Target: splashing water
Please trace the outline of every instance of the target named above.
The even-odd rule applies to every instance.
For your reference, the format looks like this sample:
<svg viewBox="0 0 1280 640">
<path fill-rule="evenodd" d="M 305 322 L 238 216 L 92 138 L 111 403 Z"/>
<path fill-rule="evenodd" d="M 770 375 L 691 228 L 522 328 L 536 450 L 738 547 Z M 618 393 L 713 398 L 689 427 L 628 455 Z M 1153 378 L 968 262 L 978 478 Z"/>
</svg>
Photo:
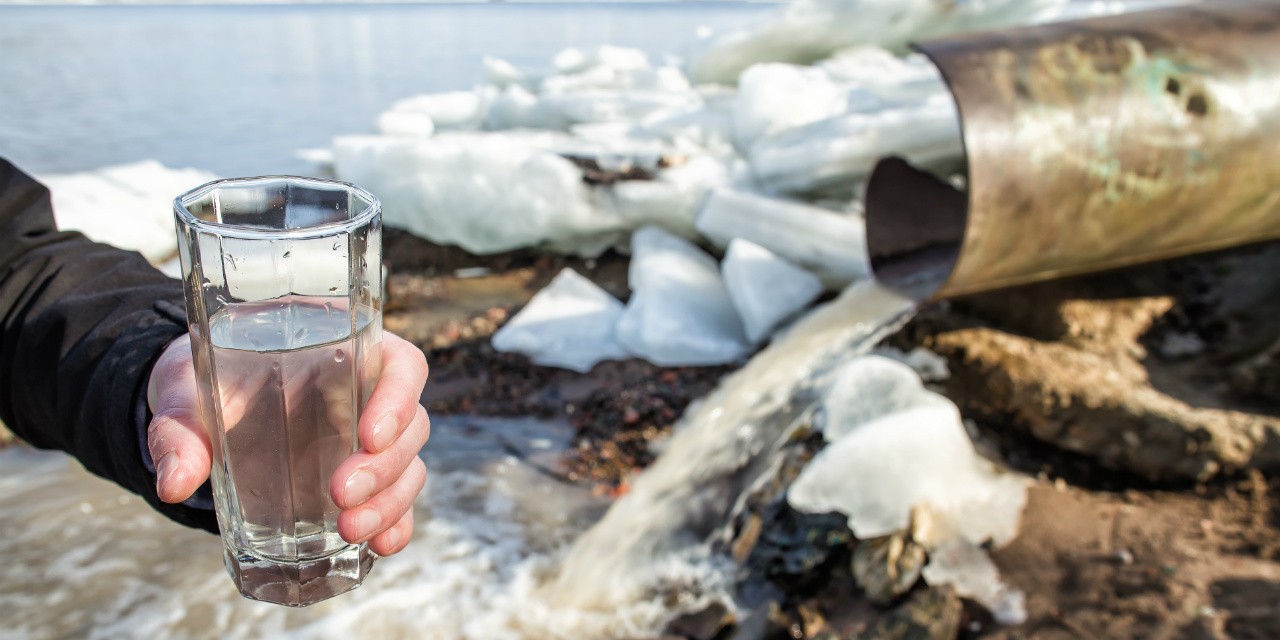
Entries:
<svg viewBox="0 0 1280 640">
<path fill-rule="evenodd" d="M 865 352 L 911 317 L 916 306 L 910 297 L 864 281 L 799 321 L 703 401 L 691 407 L 658 459 L 611 508 L 585 490 L 562 483 L 547 473 L 572 433 L 567 425 L 522 419 L 436 417 L 431 441 L 423 454 L 431 473 L 416 506 L 418 527 L 406 551 L 379 561 L 361 589 L 300 611 L 241 599 L 223 571 L 218 538 L 172 525 L 138 499 L 77 469 L 65 456 L 13 447 L 0 452 L 0 555 L 0 610 L 16 614 L 3 634 L 102 637 L 316 637 L 585 639 L 653 636 L 678 612 L 696 610 L 715 600 L 732 604 L 733 566 L 710 551 L 746 491 L 777 463 L 774 454 L 840 364 Z"/>
<path fill-rule="evenodd" d="M 576 610 L 606 611 L 657 595 L 666 595 L 676 609 L 694 610 L 711 599 L 730 603 L 731 566 L 710 551 L 753 483 L 767 477 L 779 460 L 777 454 L 800 416 L 808 409 L 841 363 L 862 354 L 911 318 L 917 305 L 914 298 L 868 281 L 853 285 L 836 300 L 810 313 L 688 412 L 657 460 L 638 477 L 631 490 L 571 547 L 555 579 L 543 590 L 548 600 Z M 673 566 L 700 567 L 698 582 L 690 582 L 687 575 L 672 570 Z"/>
</svg>

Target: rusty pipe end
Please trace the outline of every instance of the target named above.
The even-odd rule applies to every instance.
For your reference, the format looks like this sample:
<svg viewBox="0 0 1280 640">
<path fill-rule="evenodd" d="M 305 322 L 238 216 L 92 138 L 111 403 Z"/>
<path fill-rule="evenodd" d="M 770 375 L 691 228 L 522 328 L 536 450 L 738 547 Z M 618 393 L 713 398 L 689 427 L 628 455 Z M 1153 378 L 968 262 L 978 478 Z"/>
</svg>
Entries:
<svg viewBox="0 0 1280 640">
<path fill-rule="evenodd" d="M 1280 238 L 1280 3 L 1270 0 L 1222 0 L 1126 14 L 940 39 L 914 46 L 935 64 L 957 106 L 967 179 L 964 193 L 894 157 L 878 163 L 870 178 L 865 196 L 868 246 L 875 275 L 890 284 L 911 280 L 911 269 L 932 265 L 933 288 L 926 297 L 950 297 Z"/>
</svg>

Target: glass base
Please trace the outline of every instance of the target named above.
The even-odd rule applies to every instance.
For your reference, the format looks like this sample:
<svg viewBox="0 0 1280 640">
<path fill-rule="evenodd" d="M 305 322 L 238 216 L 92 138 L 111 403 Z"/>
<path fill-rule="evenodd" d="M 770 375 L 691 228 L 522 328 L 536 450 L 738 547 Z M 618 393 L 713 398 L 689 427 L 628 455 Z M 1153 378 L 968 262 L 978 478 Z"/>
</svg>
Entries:
<svg viewBox="0 0 1280 640">
<path fill-rule="evenodd" d="M 328 556 L 296 562 L 285 562 L 260 558 L 246 552 L 237 553 L 226 547 L 224 557 L 227 570 L 242 595 L 246 598 L 289 606 L 307 606 L 357 588 L 368 573 L 376 556 L 364 544 L 348 546 Z"/>
</svg>

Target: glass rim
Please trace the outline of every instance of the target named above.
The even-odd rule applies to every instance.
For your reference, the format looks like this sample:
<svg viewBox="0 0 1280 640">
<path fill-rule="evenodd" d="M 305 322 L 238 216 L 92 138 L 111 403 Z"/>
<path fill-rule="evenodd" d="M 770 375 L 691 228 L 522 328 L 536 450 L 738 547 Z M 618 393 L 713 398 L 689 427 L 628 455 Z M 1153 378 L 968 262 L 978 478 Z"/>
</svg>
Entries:
<svg viewBox="0 0 1280 640">
<path fill-rule="evenodd" d="M 290 239 L 320 237 L 346 232 L 361 226 L 374 218 L 381 209 L 380 201 L 369 192 L 348 182 L 332 179 L 286 175 L 266 175 L 247 177 L 217 179 L 193 188 L 176 197 L 173 201 L 174 212 L 185 226 L 223 236 L 248 239 Z M 229 185 L 242 186 L 271 181 L 284 181 L 305 186 L 320 185 L 330 187 L 339 187 L 358 196 L 368 204 L 358 213 L 343 220 L 302 227 L 278 229 L 203 220 L 192 214 L 187 205 L 215 190 Z"/>
</svg>

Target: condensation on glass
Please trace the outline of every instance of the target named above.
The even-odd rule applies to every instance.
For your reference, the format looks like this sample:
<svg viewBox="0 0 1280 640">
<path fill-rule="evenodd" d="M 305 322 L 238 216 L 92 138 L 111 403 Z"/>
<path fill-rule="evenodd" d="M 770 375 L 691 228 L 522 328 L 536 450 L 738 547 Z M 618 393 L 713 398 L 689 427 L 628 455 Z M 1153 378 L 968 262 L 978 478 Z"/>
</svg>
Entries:
<svg viewBox="0 0 1280 640">
<path fill-rule="evenodd" d="M 382 285 L 380 204 L 370 193 L 341 182 L 294 177 L 263 177 L 216 181 L 190 191 L 174 201 L 192 351 L 201 395 L 201 410 L 213 448 L 212 486 L 228 571 L 245 597 L 292 606 L 305 606 L 358 587 L 375 558 L 364 544 L 348 544 L 337 533 L 337 509 L 329 492 L 330 478 L 338 464 L 358 448 L 357 422 L 381 370 Z"/>
</svg>

